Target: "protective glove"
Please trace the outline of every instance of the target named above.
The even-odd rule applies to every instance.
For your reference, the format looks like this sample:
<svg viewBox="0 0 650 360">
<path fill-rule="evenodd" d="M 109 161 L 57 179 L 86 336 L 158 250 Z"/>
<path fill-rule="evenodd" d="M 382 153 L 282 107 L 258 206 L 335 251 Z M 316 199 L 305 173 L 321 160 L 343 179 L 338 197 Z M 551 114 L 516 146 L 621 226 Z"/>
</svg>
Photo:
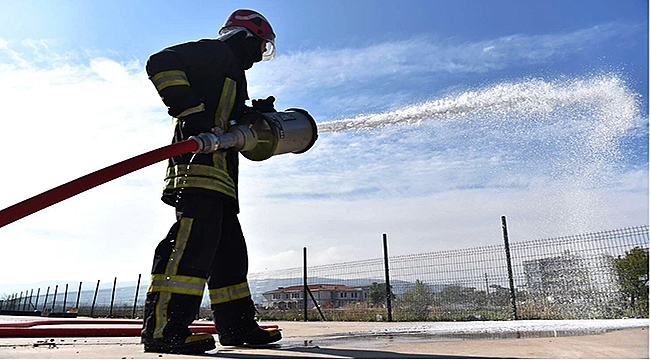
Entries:
<svg viewBox="0 0 650 360">
<path fill-rule="evenodd" d="M 181 123 L 181 131 L 184 138 L 197 135 L 201 133 L 209 132 L 215 125 L 214 121 L 203 111 L 201 112 L 195 113 L 185 116 L 180 119 Z"/>
<path fill-rule="evenodd" d="M 276 111 L 274 107 L 274 103 L 275 99 L 274 96 L 270 96 L 265 99 L 260 99 L 252 100 L 252 106 L 253 110 L 256 110 L 262 113 L 276 112 Z"/>
</svg>

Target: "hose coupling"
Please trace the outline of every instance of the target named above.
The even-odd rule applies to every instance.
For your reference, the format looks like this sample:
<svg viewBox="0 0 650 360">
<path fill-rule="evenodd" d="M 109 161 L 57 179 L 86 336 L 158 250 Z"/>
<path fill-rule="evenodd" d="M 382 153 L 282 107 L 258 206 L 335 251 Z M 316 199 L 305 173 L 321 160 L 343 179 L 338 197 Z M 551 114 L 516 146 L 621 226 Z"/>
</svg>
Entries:
<svg viewBox="0 0 650 360">
<path fill-rule="evenodd" d="M 190 139 L 194 139 L 198 144 L 198 148 L 193 153 L 211 153 L 219 149 L 221 141 L 220 136 L 224 132 L 219 128 L 215 128 L 210 132 L 202 133 L 195 136 L 191 136 Z"/>
<path fill-rule="evenodd" d="M 256 139 L 251 130 L 244 126 L 239 125 L 230 128 L 228 132 L 224 132 L 220 127 L 215 127 L 210 132 L 202 133 L 189 138 L 193 139 L 198 143 L 199 147 L 194 153 L 211 153 L 223 149 L 234 148 L 239 151 L 244 150 L 248 150 L 256 146 L 257 142 Z"/>
</svg>

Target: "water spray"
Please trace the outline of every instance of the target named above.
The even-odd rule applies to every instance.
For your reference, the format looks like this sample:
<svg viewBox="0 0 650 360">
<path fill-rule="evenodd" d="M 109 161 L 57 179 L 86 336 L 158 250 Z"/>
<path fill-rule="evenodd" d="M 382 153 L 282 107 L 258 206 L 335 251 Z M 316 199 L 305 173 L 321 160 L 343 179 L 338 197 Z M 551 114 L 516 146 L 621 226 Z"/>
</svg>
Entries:
<svg viewBox="0 0 650 360">
<path fill-rule="evenodd" d="M 512 83 L 502 83 L 489 87 L 447 96 L 396 110 L 377 114 L 360 115 L 356 117 L 319 123 L 319 133 L 380 128 L 390 125 L 401 124 L 419 124 L 424 120 L 435 119 L 441 122 L 481 115 L 488 115 L 484 120 L 493 125 L 497 125 L 513 115 L 534 114 L 540 117 L 546 117 L 558 110 L 579 107 L 584 109 L 595 108 L 598 122 L 596 132 L 619 132 L 629 128 L 629 120 L 637 116 L 636 96 L 630 92 L 624 81 L 614 76 L 602 76 L 588 79 L 575 79 L 568 81 L 547 81 L 535 79 Z"/>
<path fill-rule="evenodd" d="M 0 228 L 15 221 L 90 189 L 140 169 L 166 159 L 188 153 L 208 153 L 233 148 L 241 152 L 243 156 L 254 161 L 263 161 L 275 155 L 290 153 L 303 153 L 310 149 L 317 139 L 317 126 L 310 114 L 306 110 L 292 108 L 283 112 L 265 113 L 248 113 L 238 121 L 231 121 L 227 133 L 217 127 L 208 133 L 203 133 L 185 140 L 131 158 L 76 179 L 18 203 L 0 211 Z"/>
<path fill-rule="evenodd" d="M 365 190 L 409 198 L 416 192 L 419 196 L 486 187 L 502 194 L 519 192 L 522 210 L 529 208 L 537 213 L 559 232 L 587 232 L 612 215 L 608 197 L 612 189 L 627 181 L 641 184 L 647 176 L 647 164 L 638 170 L 629 170 L 627 153 L 636 142 L 641 148 L 644 137 L 647 143 L 647 114 L 642 113 L 641 98 L 621 77 L 614 74 L 604 74 L 596 76 L 549 80 L 538 78 L 500 83 L 451 94 L 383 113 L 367 114 L 319 123 L 319 134 L 332 133 L 321 140 L 321 152 L 335 146 L 338 152 L 349 150 L 351 154 L 333 170 L 318 171 L 318 185 L 324 188 L 320 192 L 338 194 L 335 184 L 345 183 L 348 189 L 357 189 L 360 198 Z M 386 168 L 394 169 L 389 176 L 384 176 Z M 354 134 L 341 135 L 349 130 Z"/>
</svg>

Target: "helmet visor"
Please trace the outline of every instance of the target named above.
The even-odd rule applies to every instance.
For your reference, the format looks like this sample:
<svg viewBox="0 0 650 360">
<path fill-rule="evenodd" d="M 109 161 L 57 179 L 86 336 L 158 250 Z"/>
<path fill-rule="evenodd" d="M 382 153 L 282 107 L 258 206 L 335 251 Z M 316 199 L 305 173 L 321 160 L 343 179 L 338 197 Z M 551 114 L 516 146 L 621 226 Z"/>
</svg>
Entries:
<svg viewBox="0 0 650 360">
<path fill-rule="evenodd" d="M 263 44 L 262 45 L 262 60 L 265 61 L 269 61 L 273 59 L 275 57 L 276 53 L 276 49 L 275 45 L 273 41 L 264 40 Z"/>
<path fill-rule="evenodd" d="M 263 40 L 261 49 L 262 55 L 262 60 L 267 61 L 271 60 L 275 57 L 276 53 L 276 48 L 274 42 L 275 38 L 273 34 L 269 34 L 264 37 L 260 37 L 253 34 L 245 27 L 229 27 L 220 29 L 218 40 L 224 41 L 231 37 L 235 34 L 242 31 L 246 32 L 246 37 L 256 37 Z"/>
</svg>

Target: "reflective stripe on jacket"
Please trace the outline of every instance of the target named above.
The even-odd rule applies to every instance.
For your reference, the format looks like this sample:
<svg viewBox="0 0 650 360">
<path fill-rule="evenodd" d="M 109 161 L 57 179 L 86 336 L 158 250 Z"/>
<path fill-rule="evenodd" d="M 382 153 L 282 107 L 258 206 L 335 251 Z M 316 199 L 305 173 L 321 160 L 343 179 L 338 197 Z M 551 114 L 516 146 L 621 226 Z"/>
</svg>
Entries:
<svg viewBox="0 0 650 360">
<path fill-rule="evenodd" d="M 166 106 L 169 114 L 178 119 L 188 115 L 205 111 L 209 117 L 214 119 L 214 125 L 227 131 L 229 120 L 239 118 L 245 109 L 245 102 L 248 97 L 244 71 L 227 44 L 217 40 L 202 40 L 172 46 L 151 56 L 147 62 L 146 71 Z M 236 201 L 237 197 L 238 167 L 238 152 L 232 149 L 208 154 L 186 154 L 169 159 L 162 201 L 174 206 L 175 195 L 182 189 L 198 189 L 222 194 Z M 174 121 L 174 142 L 185 140 L 181 131 L 181 121 Z"/>
</svg>

